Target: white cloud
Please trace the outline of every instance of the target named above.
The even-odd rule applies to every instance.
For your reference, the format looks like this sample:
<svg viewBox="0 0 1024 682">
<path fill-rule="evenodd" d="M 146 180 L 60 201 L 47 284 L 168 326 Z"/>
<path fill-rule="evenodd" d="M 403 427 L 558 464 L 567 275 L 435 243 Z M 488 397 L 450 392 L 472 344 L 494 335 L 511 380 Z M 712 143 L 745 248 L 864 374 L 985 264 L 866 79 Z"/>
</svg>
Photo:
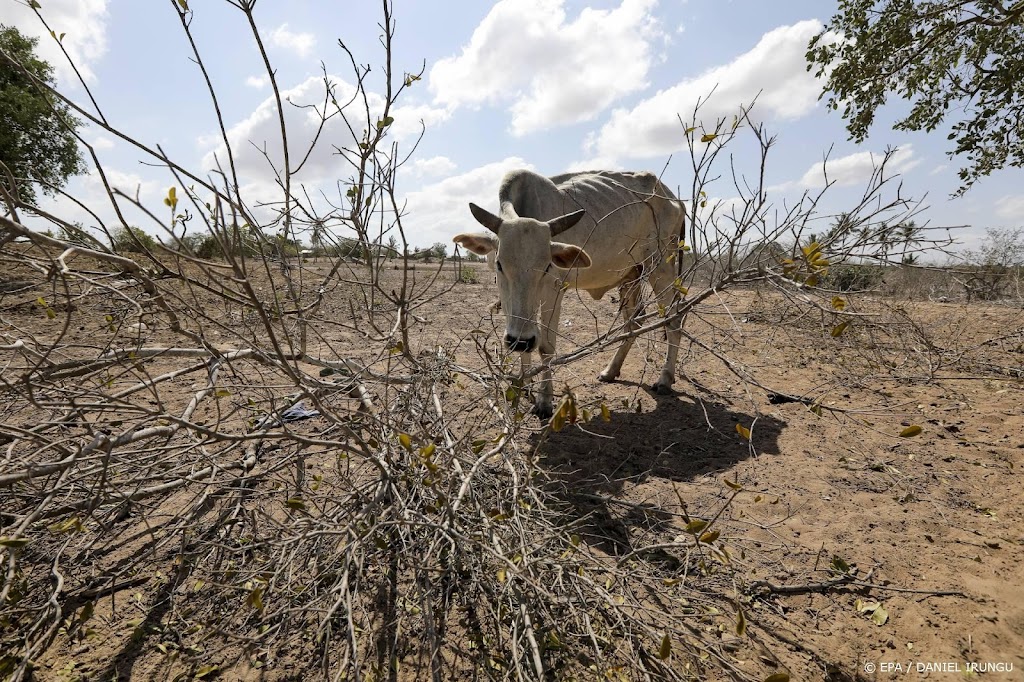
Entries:
<svg viewBox="0 0 1024 682">
<path fill-rule="evenodd" d="M 810 167 L 801 178 L 794 183 L 786 183 L 785 187 L 795 186 L 804 189 L 820 188 L 825 186 L 827 180 L 838 186 L 848 186 L 866 182 L 884 159 L 884 154 L 867 151 L 855 153 L 835 159 L 829 159 L 824 163 L 818 163 Z M 918 165 L 920 161 L 914 158 L 914 153 L 911 143 L 898 148 L 892 155 L 886 165 L 886 175 L 890 177 L 898 173 L 905 173 Z"/>
<path fill-rule="evenodd" d="M 685 80 L 659 92 L 630 109 L 615 109 L 610 120 L 589 143 L 591 153 L 607 157 L 647 157 L 664 155 L 685 148 L 685 140 L 678 116 L 689 121 L 699 100 L 709 98 L 701 107 L 697 117 L 710 125 L 719 118 L 728 118 L 737 113 L 741 105 L 747 105 L 757 98 L 754 114 L 760 118 L 797 119 L 811 112 L 817 103 L 822 84 L 806 69 L 805 54 L 809 40 L 821 30 L 822 24 L 815 19 L 775 29 L 763 35 L 755 47 L 725 65 L 716 67 L 697 77 Z"/>
<path fill-rule="evenodd" d="M 615 159 L 610 157 L 590 157 L 571 162 L 565 170 L 568 172 L 573 172 L 599 170 L 623 170 L 623 166 Z"/>
<path fill-rule="evenodd" d="M 332 106 L 328 106 L 327 114 L 334 114 L 320 131 L 321 119 L 318 113 L 324 102 L 324 81 L 322 76 L 313 76 L 281 92 L 289 141 L 289 158 L 293 169 L 306 158 L 299 175 L 294 181 L 314 184 L 327 180 L 343 179 L 352 173 L 352 167 L 336 153 L 335 146 L 352 149 L 356 145 L 345 123 Z M 228 136 L 243 183 L 273 181 L 273 171 L 268 163 L 267 156 L 278 170 L 283 170 L 283 157 L 275 99 L 268 96 L 250 115 L 229 128 Z M 424 105 L 392 107 L 390 114 L 395 120 L 387 132 L 391 139 L 400 142 L 413 140 L 421 131 L 420 119 L 428 126 L 445 120 L 449 112 Z M 200 146 L 217 145 L 206 153 L 201 166 L 206 169 L 215 169 L 214 154 L 226 164 L 226 150 L 218 135 L 199 137 Z M 334 94 L 338 102 L 343 104 L 352 100 L 353 86 L 340 78 L 327 76 L 334 85 Z M 351 116 L 352 127 L 358 134 L 368 126 L 359 100 L 345 111 Z M 368 93 L 372 121 L 374 125 L 383 110 L 384 99 L 375 93 Z M 306 157 L 308 149 L 319 131 L 320 136 L 316 148 Z"/>
<path fill-rule="evenodd" d="M 475 168 L 459 175 L 450 177 L 410 193 L 406 197 L 408 214 L 403 220 L 407 237 L 413 244 L 428 244 L 441 241 L 449 244 L 454 235 L 463 232 L 476 232 L 483 229 L 472 217 L 468 208 L 468 202 L 473 202 L 494 212 L 498 212 L 497 201 L 499 185 L 504 174 L 510 170 L 524 168 L 534 168 L 520 157 L 509 157 L 500 161 Z"/>
<path fill-rule="evenodd" d="M 1017 224 L 1024 224 L 1024 195 L 1007 195 L 999 199 L 995 204 L 996 209 L 994 213 L 999 217 Z"/>
<path fill-rule="evenodd" d="M 415 159 L 412 163 L 412 169 L 417 177 L 431 176 L 434 177 L 446 175 L 455 170 L 456 164 L 447 157 L 443 156 L 437 156 L 425 159 Z"/>
<path fill-rule="evenodd" d="M 297 33 L 289 30 L 287 22 L 280 26 L 270 34 L 270 38 L 271 42 L 274 46 L 295 52 L 300 57 L 306 57 L 310 55 L 316 44 L 316 39 L 313 33 Z"/>
<path fill-rule="evenodd" d="M 256 89 L 263 89 L 269 85 L 269 77 L 265 75 L 258 76 L 250 76 L 246 78 L 245 84 L 249 87 Z"/>
<path fill-rule="evenodd" d="M 623 0 L 617 8 L 604 11 L 586 7 L 575 20 L 567 20 L 564 0 L 502 0 L 496 3 L 474 32 L 459 56 L 442 59 L 431 69 L 429 83 L 438 103 L 450 106 L 510 103 L 513 134 L 518 135 L 589 120 L 626 94 L 646 88 L 648 71 L 653 61 L 654 42 L 664 36 L 651 13 L 658 0 Z"/>
<path fill-rule="evenodd" d="M 948 168 L 948 164 L 941 164 L 937 166 L 931 171 L 930 171 L 929 175 L 936 175 Z"/>
<path fill-rule="evenodd" d="M 108 0 L 45 0 L 41 5 L 40 12 L 51 28 L 58 35 L 65 34 L 61 43 L 70 55 L 85 80 L 89 82 L 96 81 L 92 66 L 106 53 L 107 11 Z M 53 37 L 24 2 L 9 1 L 0 3 L 0 24 L 17 27 L 22 33 L 40 39 L 35 53 L 54 67 L 57 80 L 65 87 L 78 79 Z"/>
<path fill-rule="evenodd" d="M 111 149 L 115 146 L 113 141 L 109 138 L 102 136 L 96 136 L 90 143 L 94 150 L 98 151 L 102 151 Z"/>
</svg>

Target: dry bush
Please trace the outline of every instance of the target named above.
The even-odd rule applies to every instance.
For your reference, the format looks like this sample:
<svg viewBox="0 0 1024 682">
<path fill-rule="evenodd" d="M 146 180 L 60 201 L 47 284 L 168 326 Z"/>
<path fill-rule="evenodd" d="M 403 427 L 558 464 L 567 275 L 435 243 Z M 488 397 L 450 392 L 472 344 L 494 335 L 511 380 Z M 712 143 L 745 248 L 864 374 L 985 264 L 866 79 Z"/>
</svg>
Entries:
<svg viewBox="0 0 1024 682">
<path fill-rule="evenodd" d="M 136 141 L 136 148 L 174 177 L 163 208 L 143 205 L 130 193 L 107 184 L 107 207 L 89 207 L 94 223 L 84 228 L 8 195 L 0 222 L 5 278 L 0 305 L 3 364 L 0 493 L 0 674 L 21 681 L 58 646 L 76 647 L 102 636 L 115 643 L 100 679 L 152 655 L 153 669 L 202 678 L 230 670 L 239 677 L 256 669 L 329 679 L 605 677 L 667 679 L 754 678 L 736 664 L 737 651 L 760 653 L 769 671 L 771 633 L 749 630 L 744 611 L 762 588 L 746 582 L 725 523 L 743 485 L 732 482 L 717 507 L 690 514 L 685 505 L 644 511 L 665 520 L 622 552 L 586 540 L 558 485 L 537 459 L 538 442 L 561 428 L 614 417 L 609 407 L 565 393 L 551 422 L 537 427 L 523 407 L 535 367 L 522 372 L 478 329 L 455 330 L 456 341 L 421 337 L 417 310 L 469 278 L 469 266 L 453 281 L 442 264 L 411 263 L 394 181 L 407 157 L 389 137 L 391 110 L 421 75 L 392 73 L 390 57 L 395 24 L 388 1 L 381 8 L 385 96 L 378 107 L 369 88 L 368 69 L 350 55 L 356 91 L 349 102 L 333 101 L 334 85 L 326 77 L 322 120 L 341 118 L 350 138 L 332 141 L 350 170 L 334 200 L 311 200 L 295 178 L 297 160 L 266 154 L 281 194 L 251 201 L 233 167 L 231 140 L 216 172 L 206 175 Z M 828 278 L 842 262 L 887 261 L 896 232 L 920 207 L 899 195 L 882 159 L 859 202 L 839 220 L 817 212 L 822 194 L 809 195 L 780 214 L 761 185 L 773 140 L 747 110 L 733 119 L 700 123 L 699 108 L 684 129 L 693 166 L 688 227 L 678 253 L 677 303 L 668 311 L 649 304 L 632 333 L 622 319 L 551 361 L 563 367 L 636 335 L 708 313 L 728 287 L 764 285 L 783 302 L 772 321 L 782 331 L 813 320 L 826 340 L 872 333 L 866 316 Z M 749 386 L 763 386 L 754 371 L 711 339 L 688 336 L 689 345 L 712 355 Z M 134 239 L 114 217 L 131 204 L 149 215 L 159 247 Z M 760 151 L 749 173 L 730 166 L 729 148 L 742 135 Z M 311 238 L 324 264 L 312 268 L 295 257 L 301 237 Z M 188 41 L 203 10 L 173 2 Z M 121 136 L 102 113 L 68 102 L 94 126 Z M 727 204 L 709 200 L 725 174 L 737 199 Z M 239 19 L 262 46 L 250 2 L 240 4 Z M 270 61 L 265 66 L 276 96 L 280 94 Z M 390 264 L 396 235 L 401 267 Z M 794 396 L 810 406 L 822 406 L 813 396 Z M 207 74 L 200 49 L 191 56 Z M 756 453 L 756 436 L 740 432 Z M 658 597 L 672 589 L 671 607 Z"/>
</svg>

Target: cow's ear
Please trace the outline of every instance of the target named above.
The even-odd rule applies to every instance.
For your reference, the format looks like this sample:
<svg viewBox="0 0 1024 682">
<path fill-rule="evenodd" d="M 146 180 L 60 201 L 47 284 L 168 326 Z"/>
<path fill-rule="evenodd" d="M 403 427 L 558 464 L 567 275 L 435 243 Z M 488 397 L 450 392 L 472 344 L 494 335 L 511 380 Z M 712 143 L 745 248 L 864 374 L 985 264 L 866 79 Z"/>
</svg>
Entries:
<svg viewBox="0 0 1024 682">
<path fill-rule="evenodd" d="M 588 254 L 581 248 L 575 245 L 557 242 L 551 242 L 551 260 L 557 267 L 565 269 L 574 268 L 586 268 L 591 266 L 592 262 Z"/>
<path fill-rule="evenodd" d="M 487 255 L 497 249 L 497 240 L 489 235 L 483 234 L 469 234 L 463 233 L 453 237 L 453 242 L 459 244 L 470 251 L 478 255 Z"/>
</svg>

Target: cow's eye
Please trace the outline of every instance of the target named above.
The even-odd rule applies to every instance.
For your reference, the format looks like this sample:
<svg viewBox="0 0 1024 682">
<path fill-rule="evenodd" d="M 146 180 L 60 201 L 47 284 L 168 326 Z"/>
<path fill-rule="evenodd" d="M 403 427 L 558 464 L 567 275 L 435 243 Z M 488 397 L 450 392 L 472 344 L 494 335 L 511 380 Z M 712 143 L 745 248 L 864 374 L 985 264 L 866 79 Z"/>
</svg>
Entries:
<svg viewBox="0 0 1024 682">
<path fill-rule="evenodd" d="M 544 272 L 544 274 L 545 274 L 549 273 L 552 265 L 553 264 L 549 263 L 546 268 Z"/>
<path fill-rule="evenodd" d="M 500 261 L 496 261 L 496 268 L 498 272 L 503 272 L 503 269 L 501 264 Z"/>
</svg>

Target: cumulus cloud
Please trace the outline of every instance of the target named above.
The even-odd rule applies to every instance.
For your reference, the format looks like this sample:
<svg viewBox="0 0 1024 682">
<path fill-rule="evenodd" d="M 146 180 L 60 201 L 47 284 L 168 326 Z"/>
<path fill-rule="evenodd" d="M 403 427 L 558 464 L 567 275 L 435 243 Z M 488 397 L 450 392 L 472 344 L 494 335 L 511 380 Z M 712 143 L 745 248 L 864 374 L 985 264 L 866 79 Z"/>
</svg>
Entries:
<svg viewBox="0 0 1024 682">
<path fill-rule="evenodd" d="M 115 145 L 113 141 L 109 138 L 104 136 L 96 136 L 90 143 L 94 150 L 101 151 L 112 149 Z"/>
<path fill-rule="evenodd" d="M 297 181 L 312 183 L 344 177 L 351 173 L 351 167 L 338 156 L 334 146 L 353 148 L 356 144 L 343 120 L 329 104 L 326 114 L 334 114 L 320 130 L 324 93 L 323 77 L 317 76 L 308 78 L 292 88 L 282 90 L 289 143 L 289 158 L 294 167 L 306 158 Z M 243 182 L 273 182 L 273 170 L 268 160 L 279 170 L 283 170 L 283 157 L 275 98 L 267 97 L 251 114 L 228 129 L 228 136 Z M 413 140 L 422 130 L 421 121 L 428 126 L 447 119 L 448 111 L 423 105 L 408 105 L 393 108 L 390 113 L 394 120 L 388 131 L 390 138 L 400 142 Z M 227 150 L 217 136 L 200 137 L 200 144 L 217 145 L 206 153 L 202 161 L 203 169 L 215 168 L 215 154 L 224 164 Z M 340 77 L 328 76 L 334 86 L 334 95 L 339 104 L 350 101 L 355 88 Z M 347 110 L 357 134 L 367 126 L 361 103 L 355 103 Z M 371 92 L 368 96 L 373 126 L 383 110 L 384 99 Z M 306 159 L 307 151 L 319 132 L 320 137 L 317 146 Z"/>
<path fill-rule="evenodd" d="M 250 76 L 246 78 L 245 84 L 249 87 L 256 89 L 263 89 L 269 85 L 269 77 L 265 75 L 261 75 L 257 76 Z"/>
<path fill-rule="evenodd" d="M 1024 195 L 1006 195 L 995 202 L 995 213 L 999 217 L 1017 224 L 1024 224 Z"/>
<path fill-rule="evenodd" d="M 605 10 L 586 8 L 576 18 L 568 19 L 563 0 L 499 0 L 481 22 L 460 55 L 441 60 L 431 69 L 429 83 L 438 103 L 451 107 L 508 104 L 512 115 L 511 130 L 516 136 L 591 119 L 626 94 L 645 89 L 657 41 L 666 39 L 651 12 L 658 0 L 623 0 L 617 8 Z"/>
<path fill-rule="evenodd" d="M 443 156 L 437 156 L 424 159 L 415 159 L 412 163 L 412 169 L 418 178 L 428 176 L 435 177 L 448 174 L 455 170 L 456 164 L 447 157 Z"/>
<path fill-rule="evenodd" d="M 61 43 L 70 55 L 85 80 L 91 82 L 96 81 L 92 66 L 106 53 L 107 9 L 108 0 L 47 0 L 41 4 L 40 12 L 57 35 L 65 34 Z M 78 79 L 59 46 L 43 25 L 24 2 L 0 2 L 0 24 L 17 27 L 22 33 L 40 39 L 35 53 L 54 67 L 57 79 L 64 85 Z"/>
<path fill-rule="evenodd" d="M 288 29 L 288 24 L 284 23 L 276 29 L 270 35 L 271 42 L 274 46 L 294 52 L 300 57 L 307 57 L 312 51 L 316 44 L 316 37 L 311 33 L 294 32 Z"/>
<path fill-rule="evenodd" d="M 682 81 L 642 101 L 630 109 L 617 109 L 595 137 L 588 140 L 588 152 L 603 157 L 643 157 L 660 156 L 685 148 L 685 140 L 678 116 L 689 119 L 699 100 L 707 99 L 698 112 L 698 118 L 710 124 L 721 117 L 729 118 L 756 98 L 755 114 L 760 117 L 790 120 L 802 117 L 815 108 L 821 88 L 820 82 L 806 70 L 805 54 L 809 40 L 821 30 L 822 24 L 814 19 L 775 29 L 763 35 L 757 45 L 728 64 L 716 67 L 699 76 Z"/>
<path fill-rule="evenodd" d="M 440 241 L 449 243 L 453 235 L 463 232 L 475 232 L 484 229 L 472 218 L 467 205 L 471 201 L 494 212 L 498 211 L 497 201 L 499 184 L 504 174 L 510 170 L 523 168 L 532 169 L 531 165 L 520 157 L 508 157 L 500 161 L 475 168 L 464 173 L 450 177 L 407 194 L 407 215 L 403 220 L 409 241 L 416 244 L 428 244 Z"/>
<path fill-rule="evenodd" d="M 864 151 L 833 159 L 829 159 L 824 163 L 818 163 L 810 167 L 796 183 L 786 183 L 785 187 L 797 187 L 803 189 L 811 189 L 824 187 L 827 181 L 839 186 L 848 186 L 866 182 L 884 159 L 884 154 Z M 887 176 L 906 172 L 918 165 L 920 161 L 914 158 L 914 152 L 911 144 L 906 144 L 897 149 L 890 158 L 886 166 Z"/>
</svg>

